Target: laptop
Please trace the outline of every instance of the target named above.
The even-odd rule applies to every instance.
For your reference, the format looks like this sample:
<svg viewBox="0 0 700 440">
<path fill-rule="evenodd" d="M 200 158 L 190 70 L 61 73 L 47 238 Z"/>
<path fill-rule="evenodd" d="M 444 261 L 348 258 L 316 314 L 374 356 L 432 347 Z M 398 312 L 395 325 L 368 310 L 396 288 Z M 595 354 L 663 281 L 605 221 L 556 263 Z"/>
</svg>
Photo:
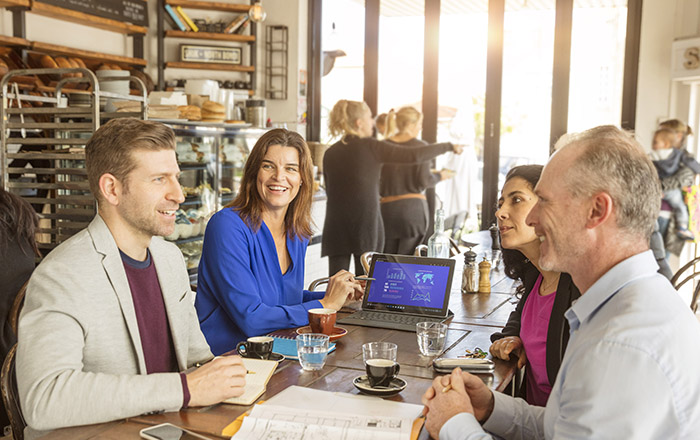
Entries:
<svg viewBox="0 0 700 440">
<path fill-rule="evenodd" d="M 427 321 L 443 322 L 454 315 L 448 310 L 449 300 L 455 266 L 455 261 L 451 259 L 431 258 L 412 256 L 385 254 L 374 254 L 368 276 L 376 280 L 367 282 L 361 310 L 347 317 L 340 319 L 337 323 L 411 331 L 416 332 L 416 323 Z"/>
</svg>

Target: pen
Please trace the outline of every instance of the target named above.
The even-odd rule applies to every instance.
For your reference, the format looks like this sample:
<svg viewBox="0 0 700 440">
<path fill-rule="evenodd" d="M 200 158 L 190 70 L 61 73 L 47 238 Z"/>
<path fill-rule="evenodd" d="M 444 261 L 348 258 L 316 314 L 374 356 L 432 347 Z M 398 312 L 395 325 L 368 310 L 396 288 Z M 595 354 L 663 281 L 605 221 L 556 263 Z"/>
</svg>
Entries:
<svg viewBox="0 0 700 440">
<path fill-rule="evenodd" d="M 246 374 L 254 374 L 257 372 L 253 371 L 248 371 L 250 370 L 246 371 Z"/>
<path fill-rule="evenodd" d="M 450 384 L 449 384 L 442 389 L 442 393 L 446 393 L 452 389 L 452 385 Z"/>
<path fill-rule="evenodd" d="M 375 281 L 376 279 L 371 277 L 359 276 L 355 276 L 354 279 L 360 281 Z"/>
</svg>

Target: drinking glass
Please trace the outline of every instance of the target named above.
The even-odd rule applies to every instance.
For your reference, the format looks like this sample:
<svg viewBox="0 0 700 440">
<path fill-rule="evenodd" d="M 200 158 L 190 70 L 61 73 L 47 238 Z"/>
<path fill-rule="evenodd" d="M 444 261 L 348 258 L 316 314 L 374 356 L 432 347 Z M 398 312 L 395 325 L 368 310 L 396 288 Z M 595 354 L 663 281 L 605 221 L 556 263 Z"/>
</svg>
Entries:
<svg viewBox="0 0 700 440">
<path fill-rule="evenodd" d="M 398 348 L 397 344 L 389 342 L 371 342 L 363 344 L 362 348 L 363 356 L 363 361 L 366 362 L 371 359 L 384 359 L 396 362 L 397 356 L 397 350 Z"/>
<path fill-rule="evenodd" d="M 329 347 L 329 336 L 324 334 L 312 333 L 305 333 L 297 336 L 296 340 L 299 359 L 301 365 L 304 370 L 312 371 L 322 369 L 325 363 Z"/>
<path fill-rule="evenodd" d="M 447 329 L 447 325 L 439 322 L 421 322 L 416 324 L 417 341 L 421 354 L 425 356 L 437 356 L 444 350 Z"/>
</svg>

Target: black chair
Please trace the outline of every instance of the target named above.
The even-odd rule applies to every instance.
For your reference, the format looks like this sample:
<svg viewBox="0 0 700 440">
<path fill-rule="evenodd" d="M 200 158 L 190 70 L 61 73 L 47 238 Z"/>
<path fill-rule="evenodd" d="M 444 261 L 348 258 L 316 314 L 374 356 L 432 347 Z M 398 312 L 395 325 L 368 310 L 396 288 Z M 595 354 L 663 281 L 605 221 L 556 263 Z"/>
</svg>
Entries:
<svg viewBox="0 0 700 440">
<path fill-rule="evenodd" d="M 673 286 L 677 291 L 688 282 L 692 280 L 694 281 L 699 274 L 700 276 L 700 270 L 696 270 L 695 266 L 700 264 L 700 257 L 696 257 L 678 270 L 674 275 L 671 280 Z M 691 310 L 695 313 L 697 310 L 697 301 L 700 294 L 700 282 L 698 282 L 693 289 L 693 293 L 690 305 Z"/>
<path fill-rule="evenodd" d="M 24 428 L 26 427 L 26 423 L 21 411 L 17 387 L 15 367 L 15 360 L 17 345 L 15 343 L 8 353 L 4 361 L 0 375 L 0 387 L 5 408 L 9 419 L 12 432 L 12 438 L 15 440 L 23 440 Z"/>
</svg>

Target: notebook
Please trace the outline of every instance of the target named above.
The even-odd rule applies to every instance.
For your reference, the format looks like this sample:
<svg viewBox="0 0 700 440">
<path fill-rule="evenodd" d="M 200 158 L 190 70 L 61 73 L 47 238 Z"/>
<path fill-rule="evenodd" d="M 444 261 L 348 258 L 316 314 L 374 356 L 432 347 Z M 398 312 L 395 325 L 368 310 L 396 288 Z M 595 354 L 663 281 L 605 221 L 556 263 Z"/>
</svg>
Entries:
<svg viewBox="0 0 700 440">
<path fill-rule="evenodd" d="M 249 371 L 246 375 L 246 383 L 244 393 L 240 396 L 230 398 L 224 401 L 225 403 L 241 405 L 250 405 L 256 400 L 265 392 L 267 383 L 273 374 L 277 366 L 277 362 L 275 361 L 246 358 L 242 358 L 245 368 Z"/>
<path fill-rule="evenodd" d="M 284 334 L 284 331 L 279 331 L 277 332 L 273 332 L 268 335 L 274 338 L 273 347 L 273 352 L 284 355 L 286 359 L 298 359 L 298 355 L 295 337 Z M 333 352 L 336 348 L 336 343 L 330 343 L 329 346 L 328 353 Z"/>
<path fill-rule="evenodd" d="M 384 254 L 374 254 L 368 275 L 376 281 L 368 281 L 362 305 L 362 310 L 342 319 L 337 323 L 374 327 L 395 329 L 415 332 L 415 323 L 427 321 L 443 322 L 453 314 L 448 309 L 450 293 L 455 266 L 455 261 L 451 259 L 432 258 Z"/>
</svg>

